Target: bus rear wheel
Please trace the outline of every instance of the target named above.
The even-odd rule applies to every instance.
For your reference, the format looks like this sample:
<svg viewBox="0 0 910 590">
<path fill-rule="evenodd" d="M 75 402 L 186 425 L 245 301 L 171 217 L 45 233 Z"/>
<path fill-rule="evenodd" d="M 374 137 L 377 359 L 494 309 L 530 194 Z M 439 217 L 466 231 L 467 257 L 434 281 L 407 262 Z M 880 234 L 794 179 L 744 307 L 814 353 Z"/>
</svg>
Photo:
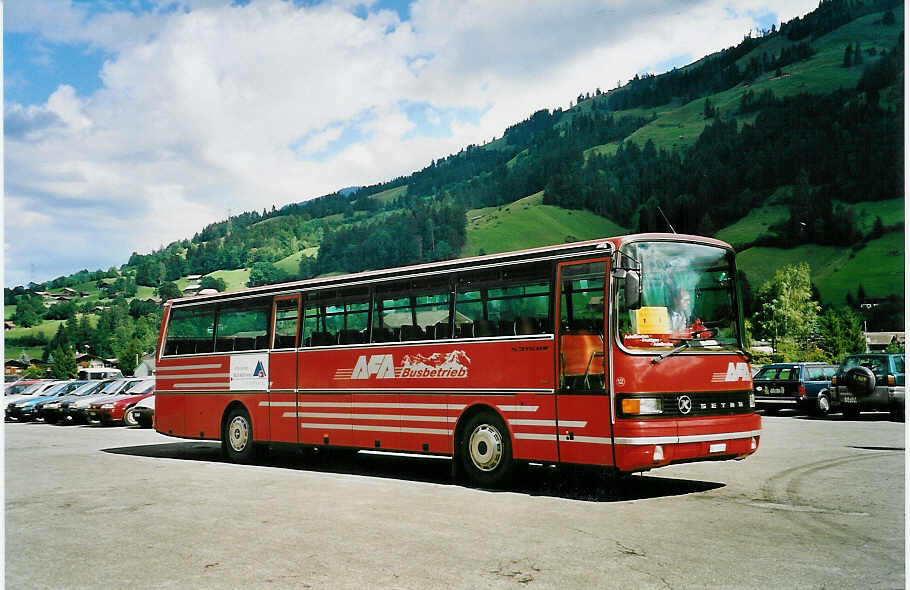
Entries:
<svg viewBox="0 0 910 590">
<path fill-rule="evenodd" d="M 252 424 L 248 413 L 244 408 L 236 407 L 230 411 L 225 420 L 222 429 L 222 447 L 225 453 L 230 460 L 237 463 L 248 463 L 252 461 L 255 455 L 255 446 L 253 441 Z"/>
<path fill-rule="evenodd" d="M 514 471 L 511 443 L 508 431 L 500 418 L 491 411 L 482 411 L 468 420 L 460 441 L 459 458 L 465 473 L 472 483 L 481 487 L 499 488 L 508 484 Z"/>
</svg>

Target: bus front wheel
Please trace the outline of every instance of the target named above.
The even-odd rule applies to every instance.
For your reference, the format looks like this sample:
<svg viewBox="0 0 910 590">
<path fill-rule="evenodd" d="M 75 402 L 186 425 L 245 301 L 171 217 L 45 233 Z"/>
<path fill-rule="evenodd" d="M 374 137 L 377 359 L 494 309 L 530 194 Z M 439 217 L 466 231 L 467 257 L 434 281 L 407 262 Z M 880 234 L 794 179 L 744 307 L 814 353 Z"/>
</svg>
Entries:
<svg viewBox="0 0 910 590">
<path fill-rule="evenodd" d="M 470 481 L 478 486 L 495 488 L 504 486 L 509 482 L 514 469 L 511 442 L 508 431 L 500 418 L 491 411 L 485 410 L 469 419 L 460 441 L 459 458 L 465 473 Z"/>
<path fill-rule="evenodd" d="M 248 463 L 253 460 L 255 453 L 252 431 L 252 425 L 249 415 L 245 409 L 240 407 L 235 407 L 229 412 L 222 429 L 222 446 L 227 456 L 231 461 L 239 463 Z"/>
</svg>

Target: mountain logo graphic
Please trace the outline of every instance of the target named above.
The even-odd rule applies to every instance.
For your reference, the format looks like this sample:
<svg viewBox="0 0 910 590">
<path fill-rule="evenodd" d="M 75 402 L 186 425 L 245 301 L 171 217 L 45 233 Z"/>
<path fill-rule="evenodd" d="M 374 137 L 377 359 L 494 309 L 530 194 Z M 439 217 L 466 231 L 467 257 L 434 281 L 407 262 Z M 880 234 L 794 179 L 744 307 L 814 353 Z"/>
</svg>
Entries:
<svg viewBox="0 0 910 590">
<path fill-rule="evenodd" d="M 266 376 L 266 372 L 263 365 L 260 360 L 257 364 L 253 374 L 254 377 L 265 378 Z"/>
</svg>

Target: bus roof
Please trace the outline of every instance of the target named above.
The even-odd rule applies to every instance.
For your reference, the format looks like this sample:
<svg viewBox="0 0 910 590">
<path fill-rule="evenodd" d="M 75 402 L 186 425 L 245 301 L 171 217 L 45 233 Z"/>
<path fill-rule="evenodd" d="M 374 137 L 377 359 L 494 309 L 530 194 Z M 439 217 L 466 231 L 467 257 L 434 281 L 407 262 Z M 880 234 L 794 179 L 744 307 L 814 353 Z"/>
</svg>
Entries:
<svg viewBox="0 0 910 590">
<path fill-rule="evenodd" d="M 197 304 L 239 297 L 264 296 L 295 292 L 303 289 L 339 286 L 383 280 L 436 274 L 487 265 L 502 265 L 540 260 L 574 258 L 602 254 L 605 249 L 607 254 L 629 242 L 655 240 L 694 242 L 732 249 L 730 245 L 717 239 L 685 234 L 646 233 L 628 235 L 540 247 L 494 254 L 448 260 L 401 267 L 365 271 L 356 273 L 316 278 L 269 285 L 225 293 L 177 298 L 168 301 L 167 305 Z"/>
</svg>

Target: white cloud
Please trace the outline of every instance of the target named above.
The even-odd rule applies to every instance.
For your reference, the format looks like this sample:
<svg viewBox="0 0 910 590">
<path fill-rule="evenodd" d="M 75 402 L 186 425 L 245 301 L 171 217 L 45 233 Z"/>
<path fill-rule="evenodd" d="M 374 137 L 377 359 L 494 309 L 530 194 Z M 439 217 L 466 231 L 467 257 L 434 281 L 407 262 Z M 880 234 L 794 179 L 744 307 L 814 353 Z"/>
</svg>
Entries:
<svg viewBox="0 0 910 590">
<path fill-rule="evenodd" d="M 173 240 L 189 237 L 206 224 L 238 212 L 303 200 L 347 186 L 380 182 L 410 172 L 471 143 L 483 143 L 538 109 L 564 106 L 580 92 L 610 88 L 643 68 L 682 54 L 700 56 L 733 45 L 755 24 L 749 14 L 775 12 L 785 20 L 814 8 L 816 2 L 738 2 L 736 13 L 723 1 L 680 2 L 615 0 L 543 3 L 422 0 L 411 5 L 411 21 L 401 22 L 393 11 L 370 12 L 365 20 L 351 13 L 352 2 L 344 1 L 306 7 L 276 0 L 255 0 L 244 7 L 211 1 L 184 2 L 174 10 L 139 15 L 121 12 L 91 13 L 81 5 L 58 0 L 7 5 L 6 31 L 35 33 L 51 43 L 87 44 L 111 52 L 100 73 L 102 88 L 82 98 L 63 85 L 42 105 L 6 107 L 6 280 L 11 285 L 29 280 L 25 269 L 34 263 L 38 280 L 84 268 L 123 263 L 131 251 L 146 251 Z M 432 124 L 448 109 L 470 109 L 483 113 L 478 122 L 453 122 L 450 137 L 407 136 L 416 126 L 402 111 L 401 103 L 427 103 L 426 118 Z M 342 137 L 344 128 L 356 123 L 361 139 L 318 161 L 300 157 L 319 153 Z M 35 246 L 36 233 L 55 237 Z"/>
</svg>

